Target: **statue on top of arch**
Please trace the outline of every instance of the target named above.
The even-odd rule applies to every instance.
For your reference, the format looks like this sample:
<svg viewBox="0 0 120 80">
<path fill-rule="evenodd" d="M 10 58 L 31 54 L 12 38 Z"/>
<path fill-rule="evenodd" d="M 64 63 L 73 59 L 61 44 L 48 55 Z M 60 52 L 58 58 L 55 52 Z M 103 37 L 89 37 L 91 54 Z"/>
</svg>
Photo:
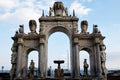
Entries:
<svg viewBox="0 0 120 80">
<path fill-rule="evenodd" d="M 87 20 L 83 20 L 82 22 L 81 20 L 81 34 L 88 34 L 87 30 L 88 28 L 88 24 Z"/>
<path fill-rule="evenodd" d="M 37 24 L 35 20 L 30 20 L 29 23 L 29 28 L 31 32 L 28 34 L 37 34 L 36 30 L 37 26 Z"/>
<path fill-rule="evenodd" d="M 24 33 L 24 25 L 19 25 L 20 29 L 19 27 L 19 32 L 20 34 Z"/>
<path fill-rule="evenodd" d="M 68 9 L 63 6 L 65 5 L 61 2 L 55 2 L 52 9 L 50 6 L 49 12 L 49 16 L 52 16 L 52 12 L 54 12 L 54 16 L 63 16 L 63 11 L 65 14 L 65 16 L 68 16 Z"/>
</svg>

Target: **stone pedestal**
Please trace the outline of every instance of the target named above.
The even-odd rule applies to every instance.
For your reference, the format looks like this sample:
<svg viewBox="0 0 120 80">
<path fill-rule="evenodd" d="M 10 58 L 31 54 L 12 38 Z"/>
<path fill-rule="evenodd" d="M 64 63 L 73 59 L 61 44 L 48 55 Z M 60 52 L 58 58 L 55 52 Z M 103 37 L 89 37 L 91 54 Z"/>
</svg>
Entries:
<svg viewBox="0 0 120 80">
<path fill-rule="evenodd" d="M 62 69 L 55 69 L 55 77 L 60 78 L 64 77 L 64 70 Z"/>
<path fill-rule="evenodd" d="M 65 70 L 61 69 L 60 64 L 64 63 L 64 61 L 62 60 L 55 60 L 54 63 L 57 64 L 58 64 L 58 68 L 54 70 L 56 71 L 54 71 L 55 73 L 55 77 L 60 78 L 64 77 L 64 71 Z"/>
</svg>

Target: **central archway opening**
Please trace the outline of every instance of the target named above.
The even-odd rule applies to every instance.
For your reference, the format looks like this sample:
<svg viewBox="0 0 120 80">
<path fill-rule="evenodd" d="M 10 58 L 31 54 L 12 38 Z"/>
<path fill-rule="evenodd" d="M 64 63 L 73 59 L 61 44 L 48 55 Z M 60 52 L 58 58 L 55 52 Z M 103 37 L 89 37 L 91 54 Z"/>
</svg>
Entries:
<svg viewBox="0 0 120 80">
<path fill-rule="evenodd" d="M 47 68 L 49 68 L 47 69 L 51 68 L 51 76 L 54 76 L 54 71 L 57 67 L 59 65 L 55 64 L 54 65 L 54 60 L 64 60 L 64 62 L 65 63 L 61 64 L 61 68 L 64 69 L 64 74 L 69 73 L 70 73 L 70 39 L 69 38 L 65 33 L 61 32 L 54 32 L 56 33 L 52 33 L 49 37 L 48 42 L 48 62 L 47 60 L 48 64 Z"/>
</svg>

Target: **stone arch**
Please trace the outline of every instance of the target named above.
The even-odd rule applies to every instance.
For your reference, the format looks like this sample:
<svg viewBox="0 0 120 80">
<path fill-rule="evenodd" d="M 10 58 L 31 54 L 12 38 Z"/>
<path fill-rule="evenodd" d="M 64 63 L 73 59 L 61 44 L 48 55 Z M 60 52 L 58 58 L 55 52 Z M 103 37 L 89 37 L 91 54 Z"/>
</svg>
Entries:
<svg viewBox="0 0 120 80">
<path fill-rule="evenodd" d="M 33 48 L 29 48 L 26 50 L 26 54 L 29 55 L 30 52 L 33 51 L 39 51 L 37 49 Z"/>
<path fill-rule="evenodd" d="M 69 39 L 69 43 L 70 47 L 69 45 L 70 51 L 70 55 L 69 53 L 70 56 L 72 52 L 71 51 L 72 51 L 71 48 L 72 46 L 71 41 L 72 43 L 71 39 L 72 35 L 71 37 L 71 33 L 70 29 L 63 26 L 55 26 L 47 30 L 46 35 L 46 55 L 47 55 L 46 59 L 47 59 L 48 59 L 48 43 L 49 38 L 53 33 L 57 32 L 61 32 L 65 34 L 68 38 Z M 46 60 L 46 64 L 48 64 L 47 61 L 48 60 Z M 70 62 L 71 62 L 71 61 L 70 60 Z M 47 72 L 46 73 L 47 75 Z"/>
<path fill-rule="evenodd" d="M 70 40 L 71 38 L 71 33 L 69 29 L 65 27 L 61 26 L 55 26 L 51 28 L 47 31 L 47 37 L 46 35 L 47 39 L 48 39 L 51 34 L 55 32 L 62 32 L 66 34 L 69 38 Z"/>
<path fill-rule="evenodd" d="M 29 72 L 28 73 L 29 67 L 30 66 L 29 61 L 31 61 L 30 58 L 31 52 L 33 56 L 34 53 L 35 56 L 36 57 L 31 59 L 34 61 L 35 65 L 34 64 L 35 69 L 35 73 L 34 76 L 38 76 L 38 72 L 39 62 L 39 51 L 37 49 L 31 48 L 29 50 L 28 48 L 26 55 L 27 53 L 26 60 L 26 66 L 28 70 L 27 71 L 27 75 Z M 37 58 L 37 62 L 36 60 Z M 37 53 L 37 54 L 36 55 L 36 53 Z M 36 66 L 36 64 L 37 64 L 37 65 Z"/>
<path fill-rule="evenodd" d="M 78 33 L 78 21 L 79 19 L 75 16 L 75 12 L 73 10 L 73 17 L 72 15 L 68 15 L 67 8 L 66 9 L 60 8 L 59 10 L 56 6 L 54 11 L 52 8 L 51 8 L 49 17 L 48 15 L 45 16 L 43 11 L 42 15 L 39 19 L 40 24 L 39 29 L 40 30 L 37 34 L 34 26 L 36 26 L 36 24 L 32 24 L 33 31 L 32 31 L 29 33 L 28 34 L 24 33 L 24 26 L 22 25 L 21 24 L 19 29 L 12 38 L 14 41 L 12 48 L 12 56 L 11 60 L 12 66 L 12 74 L 16 74 L 15 78 L 18 79 L 22 77 L 25 78 L 26 76 L 25 70 L 24 69 L 26 68 L 26 58 L 27 52 L 29 52 L 35 49 L 39 51 L 39 69 L 38 71 L 39 75 L 37 76 L 44 78 L 46 78 L 47 60 L 47 53 L 48 39 L 51 34 L 58 31 L 65 33 L 69 38 L 70 40 L 70 49 L 71 67 L 72 65 L 71 69 L 72 75 L 70 75 L 74 78 L 76 78 L 81 75 L 79 73 L 80 66 L 79 68 L 79 56 L 78 58 L 79 51 L 84 50 L 88 52 L 90 56 L 91 60 L 90 59 L 91 69 L 91 73 L 92 75 L 101 79 L 102 76 L 104 80 L 106 77 L 100 73 L 102 73 L 101 68 L 101 52 L 104 52 L 105 50 L 106 49 L 101 50 L 100 47 L 102 47 L 104 45 L 103 41 L 105 37 L 104 37 L 98 29 L 97 25 L 93 25 L 93 32 L 91 33 L 87 32 L 87 27 L 86 22 L 87 21 L 81 21 L 84 23 L 81 27 L 82 31 L 85 27 L 85 31 L 83 32 Z M 67 13 L 66 14 L 64 17 L 63 12 Z M 50 15 L 54 12 L 55 15 Z M 24 74 L 20 74 L 23 73 L 23 69 L 24 70 Z M 56 3 L 60 4 L 59 2 Z M 86 25 L 86 26 L 82 26 L 85 25 Z M 17 56 L 17 60 L 16 58 Z M 106 72 L 105 74 L 107 74 Z M 15 61 L 12 61 L 13 60 Z M 105 61 L 104 62 L 105 64 Z M 16 69 L 18 70 L 15 70 Z"/>
<path fill-rule="evenodd" d="M 94 76 L 95 75 L 94 71 L 95 73 L 94 69 L 95 71 L 95 65 L 96 67 L 95 60 L 95 55 L 93 51 L 93 47 L 81 47 L 79 50 L 79 54 L 80 56 L 80 51 L 86 51 L 88 53 L 90 62 L 89 66 L 90 68 L 90 75 Z M 80 63 L 81 63 L 81 62 L 80 61 Z"/>
<path fill-rule="evenodd" d="M 79 56 L 80 66 L 80 74 L 83 75 L 84 75 L 84 61 L 86 58 L 87 61 L 88 66 L 89 65 L 88 69 L 88 73 L 90 76 L 90 56 L 88 52 L 84 50 L 82 50 L 79 52 Z"/>
<path fill-rule="evenodd" d="M 87 52 L 91 55 L 92 55 L 92 49 L 88 47 L 82 47 L 79 51 L 83 50 Z"/>
<path fill-rule="evenodd" d="M 71 69 L 67 66 L 69 65 L 68 62 L 69 60 L 69 64 L 71 62 L 69 57 L 68 59 L 68 55 L 70 58 L 70 42 L 69 38 L 65 33 L 61 32 L 54 32 L 56 33 L 52 33 L 49 37 L 48 42 L 48 55 L 47 59 L 49 60 L 47 60 L 48 64 L 47 66 L 49 70 L 50 66 L 51 66 L 53 71 L 54 70 L 59 66 L 55 64 L 54 65 L 54 60 L 64 60 L 64 62 L 61 66 L 61 68 L 66 70 L 69 69 L 69 70 Z M 52 75 L 53 76 L 56 74 Z"/>
<path fill-rule="evenodd" d="M 25 55 L 23 57 L 23 61 L 25 62 L 21 62 L 24 64 L 25 68 L 24 72 L 24 76 L 27 76 L 28 74 L 28 69 L 29 65 L 28 64 L 28 58 L 29 54 L 33 51 L 36 51 L 38 54 L 35 55 L 38 55 L 38 62 L 39 62 L 39 50 L 35 48 L 25 48 L 23 55 Z M 36 63 L 38 64 L 40 63 L 38 63 Z M 39 65 L 38 66 L 39 68 Z"/>
<path fill-rule="evenodd" d="M 32 48 L 30 48 L 26 50 L 26 57 L 28 57 L 29 54 L 33 51 L 34 51 L 38 52 L 39 55 L 39 51 L 39 50 Z M 28 59 L 29 58 L 27 58 L 27 59 Z"/>
</svg>

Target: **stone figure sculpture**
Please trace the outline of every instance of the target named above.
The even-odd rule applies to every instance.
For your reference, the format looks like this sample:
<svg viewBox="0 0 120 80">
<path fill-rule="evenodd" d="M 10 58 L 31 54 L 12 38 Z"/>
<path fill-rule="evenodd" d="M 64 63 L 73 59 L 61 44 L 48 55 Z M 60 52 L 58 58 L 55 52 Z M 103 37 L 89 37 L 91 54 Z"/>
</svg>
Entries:
<svg viewBox="0 0 120 80">
<path fill-rule="evenodd" d="M 98 26 L 97 25 L 93 25 L 93 33 L 99 33 Z"/>
<path fill-rule="evenodd" d="M 55 16 L 63 16 L 64 6 L 62 2 L 55 2 L 53 6 L 53 8 Z"/>
<path fill-rule="evenodd" d="M 17 43 L 16 45 L 15 41 L 11 49 L 12 53 L 11 56 L 11 60 L 12 68 L 10 72 L 11 79 L 13 79 L 15 77 L 16 67 L 17 55 L 17 51 L 16 53 L 17 49 L 16 47 Z"/>
<path fill-rule="evenodd" d="M 66 16 L 68 16 L 68 9 L 66 8 L 64 9 Z"/>
<path fill-rule="evenodd" d="M 48 76 L 51 76 L 51 65 L 50 68 L 48 70 Z"/>
<path fill-rule="evenodd" d="M 101 57 L 100 55 L 101 59 L 101 64 L 102 74 L 105 78 L 107 76 L 106 73 L 107 75 L 107 70 L 105 66 L 106 58 L 106 52 L 105 54 L 106 47 L 103 43 L 101 46 L 100 44 Z"/>
<path fill-rule="evenodd" d="M 87 59 L 84 59 L 84 64 L 83 62 L 84 66 L 83 64 L 84 70 L 84 75 L 88 75 L 88 69 L 89 65 L 87 63 Z"/>
<path fill-rule="evenodd" d="M 15 41 L 11 49 L 12 53 L 11 58 L 11 63 L 14 64 L 16 63 L 17 55 L 17 47 L 16 49 L 17 43 Z"/>
<path fill-rule="evenodd" d="M 36 34 L 36 29 L 37 25 L 35 20 L 30 20 L 29 23 L 29 27 L 32 34 Z"/>
<path fill-rule="evenodd" d="M 35 64 L 33 60 L 32 59 L 29 67 L 30 73 L 29 72 L 31 78 L 32 77 L 34 76 L 34 64 Z"/>
<path fill-rule="evenodd" d="M 19 27 L 19 33 L 24 33 L 24 26 L 23 25 L 19 25 L 20 29 Z"/>
<path fill-rule="evenodd" d="M 16 54 L 16 50 L 15 52 L 16 48 L 14 47 L 11 48 L 11 49 L 13 53 L 12 52 L 11 58 L 12 56 L 11 61 L 11 63 L 16 63 L 16 59 L 17 55 Z"/>
<path fill-rule="evenodd" d="M 16 52 L 13 52 L 11 56 L 13 58 L 11 58 L 12 70 L 12 74 L 15 74 L 16 68 L 16 64 L 17 56 Z"/>
<path fill-rule="evenodd" d="M 18 31 L 16 31 L 15 34 L 16 37 L 18 35 Z"/>
<path fill-rule="evenodd" d="M 49 16 L 52 16 L 53 9 L 50 7 L 49 12 Z"/>
<path fill-rule="evenodd" d="M 84 21 L 81 21 L 81 33 L 86 34 L 87 32 L 88 26 L 88 22 L 86 20 L 82 20 Z"/>
</svg>

